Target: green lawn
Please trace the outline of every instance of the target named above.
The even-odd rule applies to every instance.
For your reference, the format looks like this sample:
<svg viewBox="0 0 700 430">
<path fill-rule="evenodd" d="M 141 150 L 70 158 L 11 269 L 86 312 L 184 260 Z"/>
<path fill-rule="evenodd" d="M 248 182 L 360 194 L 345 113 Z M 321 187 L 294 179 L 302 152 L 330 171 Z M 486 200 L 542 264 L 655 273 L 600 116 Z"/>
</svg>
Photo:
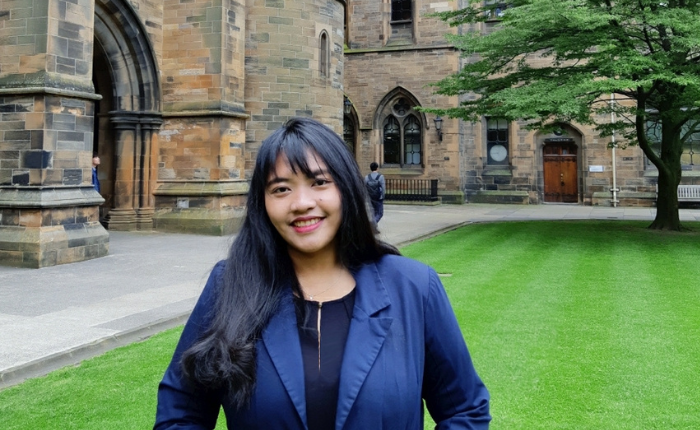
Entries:
<svg viewBox="0 0 700 430">
<path fill-rule="evenodd" d="M 454 306 L 478 370 L 492 393 L 493 429 L 594 429 L 599 430 L 700 429 L 700 258 L 700 223 L 685 223 L 696 232 L 672 233 L 645 230 L 646 222 L 568 221 L 475 224 L 402 249 L 404 254 L 432 265 L 440 274 Z M 65 369 L 0 392 L 0 429 L 146 429 L 152 425 L 157 384 L 174 348 L 180 328 Z"/>
</svg>

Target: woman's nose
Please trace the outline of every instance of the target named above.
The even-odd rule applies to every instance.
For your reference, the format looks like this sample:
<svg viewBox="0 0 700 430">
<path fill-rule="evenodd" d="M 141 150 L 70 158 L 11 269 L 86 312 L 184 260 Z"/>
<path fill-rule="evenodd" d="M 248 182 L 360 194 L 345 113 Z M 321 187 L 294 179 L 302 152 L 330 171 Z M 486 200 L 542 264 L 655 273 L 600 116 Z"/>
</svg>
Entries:
<svg viewBox="0 0 700 430">
<path fill-rule="evenodd" d="M 292 204 L 291 209 L 296 212 L 304 212 L 314 208 L 316 205 L 316 201 L 312 191 L 310 188 L 302 187 L 296 190 Z"/>
</svg>

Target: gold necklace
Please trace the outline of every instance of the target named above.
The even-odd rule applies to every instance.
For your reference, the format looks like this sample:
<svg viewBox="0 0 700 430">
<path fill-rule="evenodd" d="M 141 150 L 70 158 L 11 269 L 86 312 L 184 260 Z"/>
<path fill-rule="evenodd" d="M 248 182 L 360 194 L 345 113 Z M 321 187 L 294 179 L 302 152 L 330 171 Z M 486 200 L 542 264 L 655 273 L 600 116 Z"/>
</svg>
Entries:
<svg viewBox="0 0 700 430">
<path fill-rule="evenodd" d="M 300 284 L 300 288 L 301 290 L 303 295 L 308 296 L 308 300 L 310 301 L 314 301 L 314 297 L 317 297 L 323 294 L 336 286 L 337 282 L 341 277 L 343 274 L 342 270 L 341 273 L 336 277 L 334 282 L 330 284 L 332 285 L 331 286 L 319 292 L 312 295 L 305 292 L 301 286 Z"/>
<path fill-rule="evenodd" d="M 334 287 L 334 285 L 320 292 L 313 295 L 312 295 L 305 293 L 303 289 L 302 288 L 302 293 L 308 296 L 308 300 L 310 301 L 314 301 L 314 296 L 318 296 L 328 291 L 332 288 Z"/>
</svg>

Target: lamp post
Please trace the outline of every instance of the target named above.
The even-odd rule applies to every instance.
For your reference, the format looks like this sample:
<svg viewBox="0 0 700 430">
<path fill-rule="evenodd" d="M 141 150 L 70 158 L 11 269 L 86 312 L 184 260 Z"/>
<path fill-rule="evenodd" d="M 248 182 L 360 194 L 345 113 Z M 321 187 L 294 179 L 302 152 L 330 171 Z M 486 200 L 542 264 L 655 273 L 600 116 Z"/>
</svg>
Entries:
<svg viewBox="0 0 700 430">
<path fill-rule="evenodd" d="M 436 130 L 440 143 L 442 140 L 442 125 L 443 119 L 439 116 L 437 116 L 434 120 Z"/>
</svg>

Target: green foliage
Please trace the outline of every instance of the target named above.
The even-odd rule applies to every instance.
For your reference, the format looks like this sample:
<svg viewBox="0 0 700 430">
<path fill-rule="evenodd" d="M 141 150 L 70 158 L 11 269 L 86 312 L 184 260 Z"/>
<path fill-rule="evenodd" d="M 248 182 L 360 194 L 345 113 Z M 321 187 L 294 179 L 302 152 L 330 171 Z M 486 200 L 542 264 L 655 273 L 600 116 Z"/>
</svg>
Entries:
<svg viewBox="0 0 700 430">
<path fill-rule="evenodd" d="M 618 133 L 618 142 L 640 146 L 648 158 L 659 169 L 659 217 L 673 217 L 669 226 L 662 221 L 659 228 L 680 229 L 675 192 L 681 176 L 680 160 L 684 141 L 700 130 L 700 12 L 700 0 L 513 0 L 497 22 L 489 19 L 494 6 L 480 1 L 470 0 L 468 6 L 461 10 L 436 14 L 452 25 L 462 27 L 460 34 L 447 36 L 448 40 L 463 52 L 465 64 L 460 71 L 434 84 L 438 94 L 461 96 L 459 107 L 425 110 L 470 121 L 477 121 L 485 115 L 526 121 L 529 128 L 546 130 L 558 127 L 559 121 L 593 125 L 602 137 Z M 661 128 L 660 151 L 655 151 L 646 136 L 646 126 L 649 121 L 657 121 Z"/>
<path fill-rule="evenodd" d="M 519 0 L 512 2 L 499 21 L 489 21 L 488 11 L 494 7 L 473 0 L 464 10 L 437 14 L 453 25 L 462 26 L 466 31 L 459 35 L 447 35 L 448 40 L 464 53 L 466 63 L 460 71 L 436 84 L 440 94 L 468 96 L 459 107 L 441 111 L 456 117 L 474 121 L 485 115 L 532 121 L 531 127 L 542 127 L 550 121 L 573 121 L 585 124 L 607 124 L 601 131 L 609 133 L 613 130 L 607 118 L 596 118 L 594 114 L 609 113 L 608 94 L 615 93 L 618 101 L 643 100 L 645 104 L 641 112 L 629 107 L 615 106 L 620 115 L 645 114 L 645 109 L 665 110 L 674 109 L 674 115 L 690 119 L 696 115 L 686 108 L 696 106 L 700 98 L 700 28 L 697 24 L 700 2 L 691 0 L 663 2 L 624 0 L 612 2 L 577 0 Z M 628 129 L 635 124 L 630 117 L 627 122 L 622 121 L 615 127 Z M 484 31 L 484 26 L 493 26 L 493 31 Z"/>
</svg>

